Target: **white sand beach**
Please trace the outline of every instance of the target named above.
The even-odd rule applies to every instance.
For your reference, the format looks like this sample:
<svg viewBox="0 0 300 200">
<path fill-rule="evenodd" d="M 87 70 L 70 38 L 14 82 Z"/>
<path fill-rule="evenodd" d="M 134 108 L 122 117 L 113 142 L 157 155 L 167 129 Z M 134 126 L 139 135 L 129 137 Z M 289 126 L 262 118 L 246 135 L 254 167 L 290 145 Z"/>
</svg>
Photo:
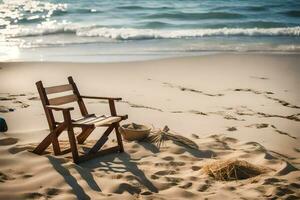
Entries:
<svg viewBox="0 0 300 200">
<path fill-rule="evenodd" d="M 0 116 L 5 119 L 8 125 L 8 132 L 0 134 L 0 199 L 150 199 L 193 199 L 300 199 L 300 191 L 300 78 L 300 55 L 284 54 L 218 54 L 213 55 L 132 62 L 108 63 L 7 62 L 0 64 Z M 73 77 L 82 95 L 122 97 L 122 101 L 116 103 L 118 114 L 128 114 L 129 118 L 124 123 L 132 122 L 149 125 L 159 129 L 167 125 L 173 132 L 193 140 L 200 148 L 194 149 L 169 141 L 159 150 L 154 144 L 147 142 L 124 141 L 125 152 L 96 158 L 78 165 L 73 163 L 69 155 L 56 156 L 49 154 L 40 156 L 30 152 L 48 133 L 48 125 L 35 85 L 36 81 L 42 80 L 45 86 L 66 84 L 68 75 Z M 253 164 L 268 169 L 265 173 L 249 179 L 233 181 L 219 181 L 203 173 L 202 167 L 211 162 L 225 159 L 234 159 L 245 160 Z M 84 100 L 90 113 L 108 114 L 110 109 L 106 101 Z M 98 139 L 102 129 L 93 132 L 89 140 Z M 64 132 L 59 139 L 66 140 L 68 135 Z M 78 109 L 72 112 L 73 116 L 79 116 Z M 116 143 L 115 137 L 111 137 L 110 144 Z M 62 146 L 68 146 L 67 142 L 62 142 Z"/>
</svg>

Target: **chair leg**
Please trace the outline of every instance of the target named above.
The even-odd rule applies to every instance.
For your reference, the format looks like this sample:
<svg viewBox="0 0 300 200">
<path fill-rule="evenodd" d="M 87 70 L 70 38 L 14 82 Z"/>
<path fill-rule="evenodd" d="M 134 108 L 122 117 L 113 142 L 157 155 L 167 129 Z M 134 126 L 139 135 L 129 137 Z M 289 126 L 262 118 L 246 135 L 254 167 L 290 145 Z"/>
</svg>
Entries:
<svg viewBox="0 0 300 200">
<path fill-rule="evenodd" d="M 70 111 L 64 110 L 63 112 L 64 120 L 67 125 L 68 136 L 71 150 L 74 163 L 77 163 L 79 159 L 78 151 L 77 146 L 77 144 L 73 128 L 70 113 Z"/>
<path fill-rule="evenodd" d="M 52 143 L 54 154 L 55 155 L 60 155 L 61 153 L 61 152 L 58 140 L 57 134 L 54 130 L 51 134 L 50 132 L 51 136 Z"/>
<path fill-rule="evenodd" d="M 58 126 L 44 138 L 44 139 L 33 151 L 33 153 L 39 154 L 40 155 L 41 154 L 51 145 L 52 141 L 52 133 L 55 132 L 56 138 L 65 130 L 66 126 L 66 124 L 64 123 Z"/>
<path fill-rule="evenodd" d="M 119 131 L 119 123 L 115 123 L 114 127 L 115 129 L 117 139 L 118 143 L 118 145 L 120 149 L 119 151 L 122 152 L 124 152 L 124 149 L 121 135 Z"/>
<path fill-rule="evenodd" d="M 73 127 L 69 126 L 68 127 L 68 136 L 71 150 L 74 163 L 77 163 L 79 157 L 78 152 L 76 141 L 75 135 L 73 129 Z"/>
<path fill-rule="evenodd" d="M 87 128 L 82 128 L 82 132 L 77 136 L 77 140 L 79 144 L 83 144 L 84 142 L 87 138 L 93 131 L 95 129 L 94 127 L 91 127 Z"/>
</svg>

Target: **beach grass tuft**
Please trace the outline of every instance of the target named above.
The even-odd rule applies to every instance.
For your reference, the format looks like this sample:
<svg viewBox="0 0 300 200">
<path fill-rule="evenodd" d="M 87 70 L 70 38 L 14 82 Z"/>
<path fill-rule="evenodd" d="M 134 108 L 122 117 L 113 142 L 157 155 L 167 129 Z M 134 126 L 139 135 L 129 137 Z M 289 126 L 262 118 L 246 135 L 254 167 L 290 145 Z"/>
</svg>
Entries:
<svg viewBox="0 0 300 200">
<path fill-rule="evenodd" d="M 151 143 L 154 143 L 157 147 L 159 149 L 163 146 L 167 140 L 170 140 L 176 143 L 179 143 L 183 145 L 193 149 L 197 149 L 199 148 L 197 144 L 189 139 L 180 135 L 175 134 L 171 133 L 169 128 L 170 127 L 166 126 L 162 129 L 160 129 L 156 131 L 152 131 L 152 135 L 149 136 L 148 139 Z"/>
<path fill-rule="evenodd" d="M 251 178 L 259 175 L 266 172 L 266 168 L 254 165 L 246 161 L 242 160 L 232 159 L 228 159 L 230 160 L 220 160 L 204 165 L 202 169 L 203 173 L 204 173 L 212 177 L 217 180 L 225 181 L 240 180 Z"/>
</svg>

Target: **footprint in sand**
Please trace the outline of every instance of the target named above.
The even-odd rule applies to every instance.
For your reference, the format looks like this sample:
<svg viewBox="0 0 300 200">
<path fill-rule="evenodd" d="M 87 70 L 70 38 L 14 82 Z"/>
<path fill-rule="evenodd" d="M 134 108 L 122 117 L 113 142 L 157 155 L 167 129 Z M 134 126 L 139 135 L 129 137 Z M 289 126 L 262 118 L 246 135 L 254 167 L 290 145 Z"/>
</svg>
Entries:
<svg viewBox="0 0 300 200">
<path fill-rule="evenodd" d="M 9 108 L 4 106 L 0 106 L 0 113 L 6 113 L 15 111 L 15 109 L 13 108 Z"/>
<path fill-rule="evenodd" d="M 203 192 L 207 190 L 210 186 L 209 184 L 201 184 L 197 187 L 199 188 L 197 189 L 199 192 Z"/>
<path fill-rule="evenodd" d="M 252 124 L 245 127 L 254 127 L 258 129 L 265 128 L 266 128 L 270 125 L 265 123 L 264 123 L 261 123 L 257 124 Z"/>
<path fill-rule="evenodd" d="M 16 144 L 18 141 L 18 139 L 14 138 L 5 138 L 0 140 L 0 145 L 2 145 L 3 146 Z"/>
<path fill-rule="evenodd" d="M 36 192 L 31 192 L 33 193 L 26 193 L 23 195 L 24 199 L 46 199 L 48 198 L 44 197 L 44 195 L 40 193 Z"/>
<path fill-rule="evenodd" d="M 194 184 L 192 182 L 188 182 L 184 184 L 178 187 L 185 189 L 191 188 L 190 187 Z"/>
<path fill-rule="evenodd" d="M 183 178 L 175 177 L 163 177 L 167 180 L 166 181 L 170 182 L 174 185 L 177 185 L 183 181 L 185 180 Z"/>
<path fill-rule="evenodd" d="M 24 151 L 28 150 L 32 150 L 35 148 L 25 147 L 12 147 L 7 150 L 12 154 L 14 154 Z"/>
<path fill-rule="evenodd" d="M 291 138 L 296 139 L 298 138 L 294 136 L 293 136 L 286 132 L 278 130 L 279 129 L 275 129 L 276 132 L 282 135 L 285 135 Z"/>
<path fill-rule="evenodd" d="M 185 113 L 182 111 L 171 111 L 171 113 L 176 113 L 174 114 L 179 113 Z"/>
<path fill-rule="evenodd" d="M 39 101 L 40 99 L 41 98 L 35 96 L 33 97 L 28 98 L 28 100 Z"/>
<path fill-rule="evenodd" d="M 186 164 L 183 162 L 169 161 L 171 162 L 163 162 L 155 163 L 154 165 L 157 167 L 172 167 L 183 166 Z"/>
<path fill-rule="evenodd" d="M 175 158 L 171 156 L 167 156 L 161 159 L 168 161 L 173 161 L 174 159 Z"/>
<path fill-rule="evenodd" d="M 235 127 L 231 127 L 227 128 L 227 131 L 236 131 L 238 129 Z"/>
<path fill-rule="evenodd" d="M 290 183 L 289 186 L 295 188 L 296 189 L 300 189 L 300 183 Z"/>
<path fill-rule="evenodd" d="M 14 97 L 0 97 L 0 101 L 9 101 L 16 100 L 16 98 Z"/>
<path fill-rule="evenodd" d="M 222 140 L 223 142 L 236 143 L 238 142 L 238 140 L 234 138 L 230 137 L 226 137 L 222 138 Z"/>
<path fill-rule="evenodd" d="M 34 176 L 31 174 L 26 174 L 21 177 L 25 179 L 30 178 Z"/>
<path fill-rule="evenodd" d="M 171 165 L 169 166 L 175 167 L 179 166 L 183 166 L 187 164 L 184 162 L 182 162 L 178 161 L 180 162 L 172 161 L 168 163 Z"/>
<path fill-rule="evenodd" d="M 139 194 L 144 195 L 151 195 L 153 193 L 149 191 L 146 191 Z"/>
<path fill-rule="evenodd" d="M 199 166 L 193 166 L 190 168 L 194 171 L 198 171 L 202 168 Z"/>
<path fill-rule="evenodd" d="M 9 180 L 13 180 L 16 179 L 11 176 L 2 172 L 0 172 L 0 182 L 4 183 L 5 182 Z"/>
<path fill-rule="evenodd" d="M 264 180 L 263 185 L 274 185 L 272 184 L 277 183 L 283 181 L 282 179 L 274 178 L 268 178 Z"/>
<path fill-rule="evenodd" d="M 232 186 L 224 186 L 223 189 L 228 191 L 232 191 L 236 190 L 236 188 Z"/>
<path fill-rule="evenodd" d="M 150 178 L 156 180 L 160 178 L 160 177 L 153 174 L 153 175 L 150 176 Z"/>
<path fill-rule="evenodd" d="M 273 197 L 277 196 L 278 197 L 285 196 L 287 194 L 291 194 L 296 193 L 287 187 L 289 186 L 276 186 L 278 187 L 273 187 L 268 190 L 267 189 L 266 196 L 269 197 Z"/>
<path fill-rule="evenodd" d="M 172 175 L 177 174 L 177 172 L 173 170 L 163 170 L 161 171 L 155 172 L 155 175 L 162 176 L 168 175 Z"/>
<path fill-rule="evenodd" d="M 46 190 L 46 194 L 50 196 L 58 195 L 59 194 L 61 190 L 56 188 L 47 188 Z"/>
<path fill-rule="evenodd" d="M 30 105 L 18 100 L 12 102 L 15 104 L 19 104 L 21 108 L 26 108 L 30 106 Z"/>
<path fill-rule="evenodd" d="M 141 193 L 141 189 L 138 187 L 125 183 L 121 183 L 115 191 L 113 191 L 114 193 L 121 194 L 126 191 L 127 192 L 131 194 L 139 194 Z"/>
</svg>

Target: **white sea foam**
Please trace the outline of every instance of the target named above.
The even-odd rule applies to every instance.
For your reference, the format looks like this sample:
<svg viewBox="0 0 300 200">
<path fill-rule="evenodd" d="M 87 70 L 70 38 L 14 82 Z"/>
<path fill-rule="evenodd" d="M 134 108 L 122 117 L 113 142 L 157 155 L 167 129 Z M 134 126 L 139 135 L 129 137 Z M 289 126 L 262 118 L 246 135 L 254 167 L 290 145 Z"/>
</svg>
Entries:
<svg viewBox="0 0 300 200">
<path fill-rule="evenodd" d="M 194 37 L 217 36 L 300 36 L 300 26 L 297 27 L 279 28 L 245 28 L 247 29 L 239 28 L 232 28 L 210 29 L 197 29 L 175 30 L 162 30 L 144 29 L 122 28 L 117 29 L 115 28 L 96 28 L 88 30 L 82 30 L 80 29 L 75 32 L 79 36 L 98 37 L 102 37 L 116 39 L 120 39 L 124 40 L 129 39 L 133 40 L 136 39 L 150 39 L 185 38 Z"/>
<path fill-rule="evenodd" d="M 55 21 L 48 21 L 40 24 L 34 27 L 8 27 L 5 29 L 0 31 L 0 34 L 4 34 L 8 37 L 17 37 L 28 36 L 43 35 L 61 33 L 72 33 L 82 37 L 100 37 L 113 39 L 120 40 L 130 40 L 153 39 L 165 39 L 188 38 L 200 37 L 219 36 L 289 36 L 300 37 L 300 26 L 294 27 L 272 28 L 230 28 L 208 29 L 193 29 L 171 30 L 144 29 L 126 28 L 109 28 L 105 27 L 85 26 L 80 25 L 66 22 L 58 23 Z"/>
</svg>

